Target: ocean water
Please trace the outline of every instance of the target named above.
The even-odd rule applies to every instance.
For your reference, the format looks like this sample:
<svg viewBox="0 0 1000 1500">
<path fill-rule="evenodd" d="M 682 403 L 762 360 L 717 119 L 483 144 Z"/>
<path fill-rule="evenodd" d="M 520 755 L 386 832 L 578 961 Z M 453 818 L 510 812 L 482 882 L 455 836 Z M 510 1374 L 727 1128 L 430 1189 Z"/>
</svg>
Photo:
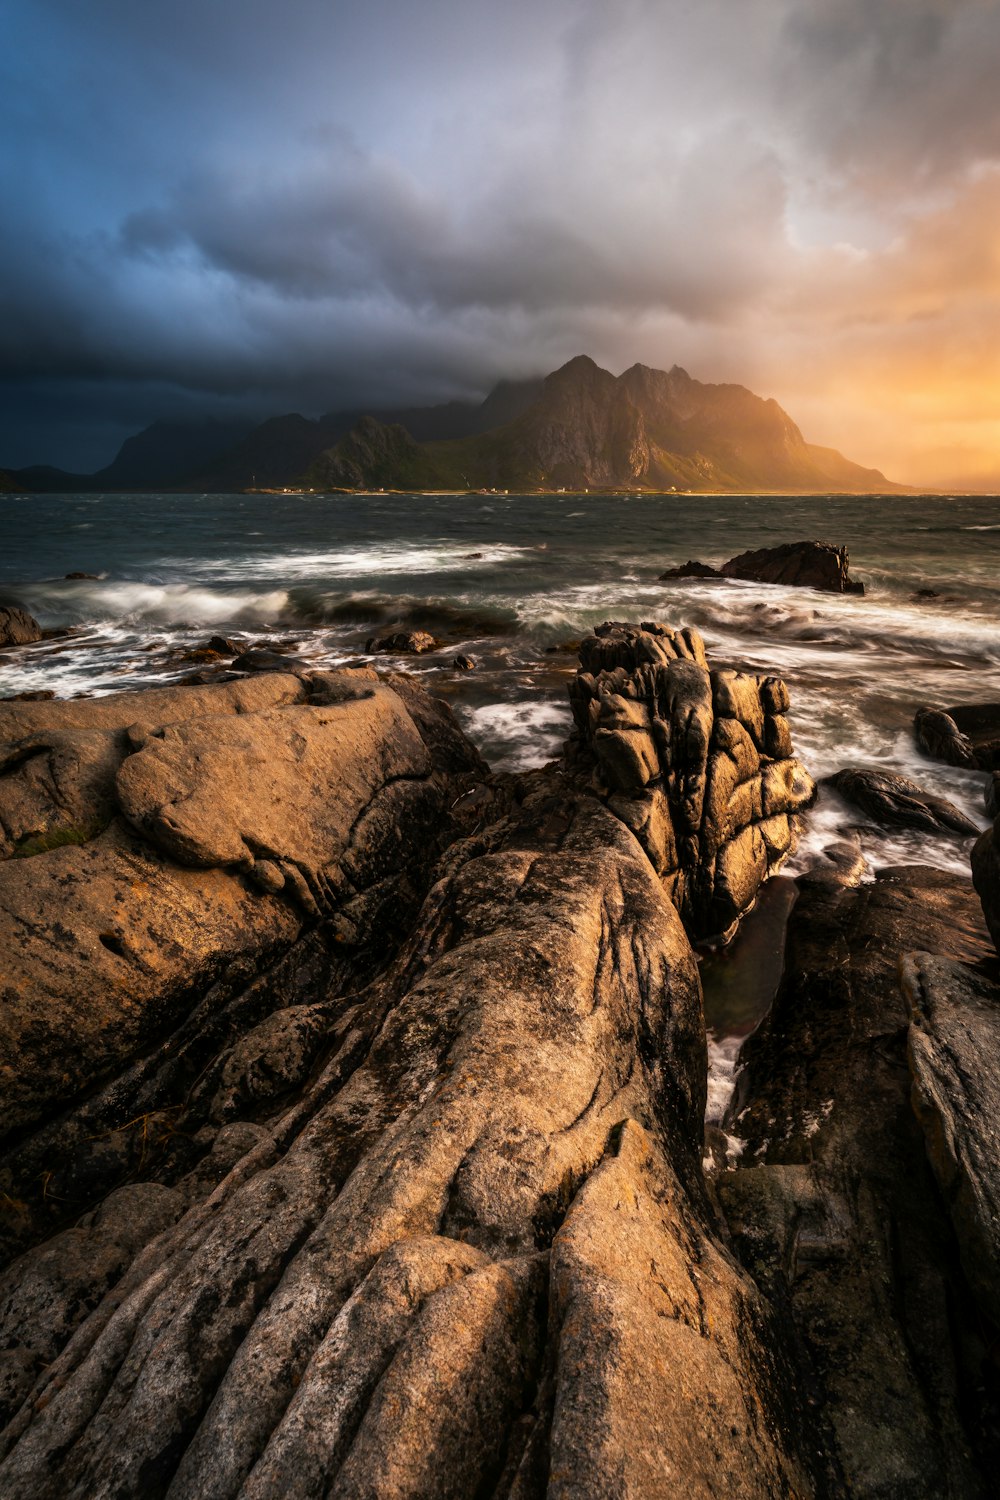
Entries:
<svg viewBox="0 0 1000 1500">
<path fill-rule="evenodd" d="M 0 497 L 0 599 L 23 603 L 45 627 L 70 629 L 66 637 L 2 655 L 0 695 L 45 688 L 61 696 L 135 689 L 182 678 L 194 669 L 184 655 L 219 631 L 249 643 L 271 642 L 326 666 L 360 659 L 370 635 L 396 625 L 425 628 L 447 644 L 436 653 L 394 661 L 449 698 L 467 730 L 497 768 L 525 768 L 556 755 L 570 725 L 566 691 L 579 638 L 603 619 L 654 620 L 700 628 L 714 662 L 783 675 L 790 686 L 795 747 L 816 778 L 855 764 L 892 767 L 953 800 L 984 826 L 981 776 L 937 765 L 918 753 L 910 728 L 916 707 L 1000 699 L 1000 499 L 994 497 L 522 496 L 238 496 L 123 495 Z M 660 572 L 691 557 L 716 564 L 749 547 L 810 537 L 849 546 L 853 573 L 867 585 L 864 598 L 738 582 L 658 582 Z M 864 841 L 872 865 L 919 860 L 967 870 L 968 847 L 961 839 L 882 835 L 874 828 Z M 844 825 L 865 821 L 828 793 L 812 814 L 799 863 Z M 478 661 L 474 673 L 458 672 L 451 664 L 460 650 Z M 94 579 L 67 580 L 73 570 L 99 575 Z"/>
<path fill-rule="evenodd" d="M 185 654 L 219 631 L 249 644 L 276 644 L 323 666 L 359 661 L 369 636 L 395 625 L 427 629 L 446 644 L 427 656 L 377 660 L 416 673 L 449 701 L 494 768 L 523 769 L 556 756 L 571 725 L 566 688 L 580 637 L 604 619 L 653 620 L 699 628 L 714 663 L 782 675 L 790 686 L 795 749 L 817 779 L 844 767 L 869 765 L 896 770 L 955 802 L 983 828 L 983 775 L 939 765 L 917 751 L 911 724 L 917 707 L 1000 700 L 1000 497 L 520 496 L 240 496 L 117 495 L 0 497 L 0 602 L 19 602 L 64 637 L 0 655 L 0 696 L 43 688 L 62 696 L 113 692 L 177 680 L 195 669 Z M 705 962 L 706 1009 L 712 1035 L 709 1118 L 720 1118 L 731 1088 L 740 1040 L 761 1017 L 761 953 L 782 943 L 779 891 L 745 925 L 735 952 Z M 747 548 L 805 538 L 825 539 L 850 548 L 852 573 L 867 585 L 864 598 L 737 582 L 659 582 L 660 572 L 691 557 L 716 564 Z M 830 791 L 822 791 L 787 875 L 805 868 L 827 842 L 859 824 L 869 869 L 919 862 L 967 874 L 971 839 L 881 831 Z M 458 651 L 477 659 L 473 673 L 453 668 Z M 99 576 L 68 581 L 73 570 Z"/>
</svg>

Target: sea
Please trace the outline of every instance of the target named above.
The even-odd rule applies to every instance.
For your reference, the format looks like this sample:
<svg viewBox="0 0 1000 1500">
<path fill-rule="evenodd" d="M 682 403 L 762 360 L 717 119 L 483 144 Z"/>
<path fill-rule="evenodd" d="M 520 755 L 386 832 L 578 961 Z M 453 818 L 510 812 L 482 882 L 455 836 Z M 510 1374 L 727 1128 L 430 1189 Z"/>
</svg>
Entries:
<svg viewBox="0 0 1000 1500">
<path fill-rule="evenodd" d="M 795 750 L 817 780 L 845 767 L 873 766 L 896 771 L 952 801 L 984 829 L 983 775 L 938 764 L 921 754 L 911 729 L 917 708 L 1000 700 L 1000 496 L 495 495 L 111 494 L 0 497 L 0 602 L 23 604 L 46 629 L 67 632 L 40 644 L 0 653 L 0 697 L 43 689 L 61 697 L 135 690 L 181 680 L 201 665 L 190 657 L 219 632 L 247 646 L 268 644 L 324 667 L 365 661 L 368 639 L 396 628 L 427 630 L 443 644 L 426 656 L 376 657 L 378 665 L 407 670 L 447 701 L 494 769 L 523 770 L 556 757 L 571 727 L 567 690 L 580 638 L 604 619 L 697 626 L 714 664 L 779 675 L 789 684 Z M 846 545 L 864 597 L 741 582 L 661 581 L 665 569 L 694 558 L 715 565 L 746 549 L 810 538 Z M 845 829 L 859 828 L 870 875 L 887 866 L 920 862 L 967 875 L 971 839 L 882 830 L 824 788 L 785 875 L 794 876 Z M 717 1083 L 764 1002 L 734 1003 L 741 968 L 706 968 L 706 1008 L 715 1034 Z M 781 943 L 775 895 L 763 946 Z M 746 939 L 759 955 L 764 916 Z M 454 667 L 459 653 L 477 662 L 470 672 Z M 709 995 L 721 974 L 724 1002 Z"/>
</svg>

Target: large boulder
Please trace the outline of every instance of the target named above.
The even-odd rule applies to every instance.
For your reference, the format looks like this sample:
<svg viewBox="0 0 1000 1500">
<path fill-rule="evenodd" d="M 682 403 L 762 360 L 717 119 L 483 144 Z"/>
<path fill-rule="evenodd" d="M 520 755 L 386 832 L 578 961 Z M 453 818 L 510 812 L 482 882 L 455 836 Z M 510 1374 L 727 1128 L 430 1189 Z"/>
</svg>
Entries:
<svg viewBox="0 0 1000 1500">
<path fill-rule="evenodd" d="M 825 542 L 802 541 L 746 551 L 724 563 L 721 569 L 722 576 L 738 579 L 811 588 L 838 593 L 864 594 L 864 584 L 849 577 L 849 556 L 847 548 Z"/>
<path fill-rule="evenodd" d="M 27 1257 L 10 1271 L 11 1310 L 23 1317 L 28 1277 L 36 1324 L 25 1356 L 7 1371 L 11 1417 L 0 1444 L 0 1491 L 11 1500 L 243 1497 L 537 1495 L 605 1497 L 814 1495 L 814 1433 L 769 1303 L 716 1236 L 700 1172 L 706 1049 L 697 966 L 679 919 L 631 834 L 597 800 L 555 777 L 501 794 L 497 818 L 448 852 L 409 939 L 363 989 L 326 974 L 301 997 L 328 1007 L 324 1046 L 293 1096 L 215 1132 L 179 1110 L 176 1131 L 196 1130 L 212 1148 L 181 1172 L 151 1156 L 136 1173 L 161 1185 L 161 1195 L 137 1204 L 128 1242 L 116 1240 L 115 1219 L 84 1221 L 74 1241 L 53 1241 L 40 1267 Z M 259 1040 L 264 1057 L 275 1055 L 271 1033 Z"/>
<path fill-rule="evenodd" d="M 830 543 L 809 540 L 750 550 L 733 557 L 717 569 L 697 561 L 689 561 L 660 574 L 661 581 L 688 579 L 731 578 L 740 580 L 811 588 L 838 593 L 863 594 L 865 585 L 849 576 L 849 555 L 847 549 Z"/>
<path fill-rule="evenodd" d="M 42 639 L 42 631 L 37 621 L 29 614 L 18 606 L 0 605 L 0 647 L 21 645 L 34 643 Z"/>
<path fill-rule="evenodd" d="M 652 621 L 638 626 L 609 622 L 580 644 L 581 669 L 569 689 L 577 731 L 568 748 L 570 762 L 635 834 L 696 939 L 731 933 L 742 914 L 752 906 L 758 888 L 796 845 L 798 813 L 814 798 L 814 784 L 792 753 L 788 691 L 780 679 L 709 668 L 700 636 L 694 630 L 674 631 Z"/>
</svg>

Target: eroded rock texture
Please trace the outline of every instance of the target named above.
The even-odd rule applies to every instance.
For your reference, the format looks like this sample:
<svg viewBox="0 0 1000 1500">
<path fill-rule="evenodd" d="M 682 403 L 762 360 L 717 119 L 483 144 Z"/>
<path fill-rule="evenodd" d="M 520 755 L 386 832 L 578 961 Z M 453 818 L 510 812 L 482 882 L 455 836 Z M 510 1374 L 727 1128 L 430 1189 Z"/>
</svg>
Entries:
<svg viewBox="0 0 1000 1500">
<path fill-rule="evenodd" d="M 760 886 L 796 844 L 796 814 L 813 799 L 815 788 L 803 766 L 792 756 L 788 690 L 780 679 L 709 668 L 700 636 L 695 630 L 674 631 L 654 623 L 636 626 L 607 623 L 581 644 L 582 669 L 569 687 L 578 739 L 571 750 L 576 762 L 594 767 L 597 785 L 615 814 L 634 832 L 694 937 L 703 938 L 729 932 L 752 903 Z"/>
<path fill-rule="evenodd" d="M 2 1368 L 8 1421 L 0 1449 L 0 1492 L 11 1498 L 352 1497 L 812 1495 L 810 1430 L 769 1305 L 719 1240 L 700 1176 L 706 1047 L 697 968 L 679 917 L 630 832 L 600 802 L 553 775 L 494 789 L 491 817 L 447 852 L 408 935 L 394 954 L 377 925 L 370 937 L 383 961 L 367 974 L 333 956 L 335 936 L 291 885 L 238 887 L 262 912 L 256 932 L 268 943 L 279 909 L 295 931 L 280 933 L 283 955 L 239 991 L 240 1028 L 223 1025 L 194 1068 L 175 1073 L 173 1131 L 191 1149 L 151 1151 L 116 1194 L 8 1270 L 0 1303 L 8 1352 L 13 1327 L 31 1330 Z M 116 773 L 133 818 L 159 846 L 144 845 L 146 889 L 178 879 L 244 882 L 264 856 L 280 871 L 298 856 L 318 911 L 317 846 L 301 847 L 293 821 L 283 842 L 268 809 L 232 800 L 232 837 L 222 835 L 216 798 L 189 795 L 193 756 L 215 774 L 197 719 L 148 737 Z M 340 766 L 352 807 L 375 778 L 364 726 L 375 702 L 385 734 L 411 769 L 382 787 L 428 776 L 426 739 L 449 732 L 437 709 L 424 709 L 424 738 L 391 688 L 372 684 L 372 696 L 336 703 L 355 722 L 365 765 Z M 220 736 L 231 757 L 246 757 L 284 713 L 274 771 L 281 788 L 285 733 L 302 734 L 305 703 L 292 701 Z M 344 816 L 326 811 L 327 870 L 345 868 Z M 300 763 L 321 757 L 329 710 L 322 707 Z M 118 994 L 114 971 L 96 971 L 90 1004 Z M 419 804 L 394 811 L 394 827 L 423 833 Z M 202 1027 L 228 1014 L 225 993 L 200 1011 Z M 123 945 L 133 937 L 134 888 L 124 900 Z M 172 1041 L 149 1054 L 161 1066 L 184 1057 Z M 269 999 L 254 1011 L 245 998 L 263 983 Z M 40 872 L 62 849 L 24 863 Z"/>
<path fill-rule="evenodd" d="M 155 1139 L 184 1163 L 205 1153 L 178 1124 L 182 1104 L 193 1091 L 198 1122 L 230 1118 L 236 1101 L 261 1104 L 302 1083 L 326 1034 L 325 987 L 369 974 L 401 938 L 427 884 L 429 859 L 455 834 L 446 810 L 484 768 L 455 728 L 442 730 L 431 711 L 410 711 L 398 693 L 372 675 L 343 673 L 301 678 L 271 674 L 228 684 L 70 702 L 0 705 L 0 921 L 0 1183 L 8 1205 L 1 1242 L 13 1248 L 85 1207 L 144 1162 Z M 239 1053 L 249 1033 L 289 1006 L 297 1013 L 278 1037 L 257 1036 L 259 1059 L 244 1066 Z"/>
</svg>

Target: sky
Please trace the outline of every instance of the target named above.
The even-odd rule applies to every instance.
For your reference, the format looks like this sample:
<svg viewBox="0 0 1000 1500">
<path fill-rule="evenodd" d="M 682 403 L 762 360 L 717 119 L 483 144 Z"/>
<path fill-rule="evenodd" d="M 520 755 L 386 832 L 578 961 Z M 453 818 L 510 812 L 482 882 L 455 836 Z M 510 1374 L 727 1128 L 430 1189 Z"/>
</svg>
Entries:
<svg viewBox="0 0 1000 1500">
<path fill-rule="evenodd" d="M 483 396 L 497 378 L 536 376 L 583 352 L 617 373 L 637 361 L 712 381 L 736 381 L 783 404 L 811 441 L 828 444 L 906 484 L 1000 487 L 1000 0 L 468 0 L 0 0 L 0 204 L 0 464 L 54 463 L 88 472 L 110 461 L 123 438 L 154 420 L 248 417 Z"/>
</svg>

